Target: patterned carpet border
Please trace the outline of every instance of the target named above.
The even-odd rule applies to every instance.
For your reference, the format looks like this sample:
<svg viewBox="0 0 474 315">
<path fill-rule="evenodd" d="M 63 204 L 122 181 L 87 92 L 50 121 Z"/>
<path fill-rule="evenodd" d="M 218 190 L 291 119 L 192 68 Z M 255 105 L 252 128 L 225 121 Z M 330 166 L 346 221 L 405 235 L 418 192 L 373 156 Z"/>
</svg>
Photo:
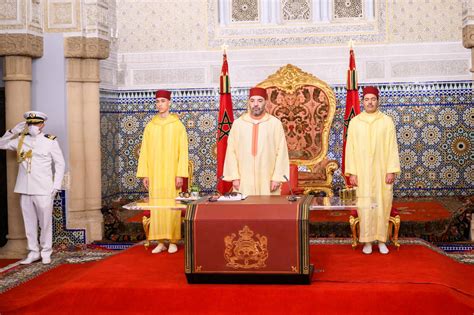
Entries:
<svg viewBox="0 0 474 315">
<path fill-rule="evenodd" d="M 64 251 L 54 252 L 52 256 L 52 262 L 48 265 L 43 265 L 41 261 L 28 265 L 21 265 L 19 261 L 0 269 L 0 294 L 5 292 L 37 277 L 42 274 L 59 266 L 65 264 L 79 264 L 102 260 L 103 259 L 118 253 L 120 251 L 93 250 L 92 249 L 82 249 L 84 250 L 70 251 Z"/>
</svg>

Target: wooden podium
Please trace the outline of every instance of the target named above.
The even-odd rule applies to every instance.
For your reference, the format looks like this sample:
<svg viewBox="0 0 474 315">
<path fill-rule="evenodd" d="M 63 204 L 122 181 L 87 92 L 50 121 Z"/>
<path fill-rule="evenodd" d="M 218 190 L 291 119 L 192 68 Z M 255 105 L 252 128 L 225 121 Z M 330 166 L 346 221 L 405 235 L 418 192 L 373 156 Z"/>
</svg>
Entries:
<svg viewBox="0 0 474 315">
<path fill-rule="evenodd" d="M 185 221 L 185 273 L 189 283 L 253 283 L 310 284 L 313 270 L 309 262 L 308 217 L 312 196 L 305 196 L 292 203 L 284 196 L 250 196 L 246 199 L 239 201 L 224 201 L 212 202 L 201 200 L 188 205 Z"/>
</svg>

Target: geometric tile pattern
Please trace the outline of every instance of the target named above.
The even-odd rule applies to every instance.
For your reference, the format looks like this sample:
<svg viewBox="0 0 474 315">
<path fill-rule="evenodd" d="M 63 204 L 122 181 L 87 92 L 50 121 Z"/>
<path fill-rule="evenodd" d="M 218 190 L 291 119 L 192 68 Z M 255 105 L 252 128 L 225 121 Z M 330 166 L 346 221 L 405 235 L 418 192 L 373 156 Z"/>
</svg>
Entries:
<svg viewBox="0 0 474 315">
<path fill-rule="evenodd" d="M 67 220 L 66 216 L 65 195 L 65 191 L 61 190 L 57 195 L 54 201 L 53 210 L 53 247 L 56 249 L 66 249 L 77 248 L 77 245 L 86 243 L 85 229 L 67 229 L 66 226 Z"/>
<path fill-rule="evenodd" d="M 402 173 L 395 183 L 394 192 L 397 197 L 469 195 L 474 193 L 474 107 L 472 93 L 472 84 L 469 80 L 452 82 L 379 84 L 381 99 L 381 110 L 393 118 L 396 126 L 401 161 Z M 156 114 L 153 91 L 101 91 L 101 100 L 102 193 L 104 203 L 119 198 L 135 199 L 146 194 L 136 176 L 137 160 L 143 130 L 146 124 Z M 216 135 L 219 104 L 219 94 L 217 89 L 187 89 L 173 91 L 171 111 L 179 116 L 187 130 L 189 142 L 189 157 L 194 163 L 194 181 L 202 191 L 213 191 L 216 184 Z M 342 148 L 342 132 L 346 93 L 344 85 L 332 86 L 335 92 L 337 104 L 336 112 L 331 129 L 328 154 L 329 158 L 341 162 Z M 233 88 L 231 91 L 235 118 L 239 116 L 245 111 L 248 88 Z M 341 171 L 336 171 L 333 184 L 342 184 Z"/>
</svg>

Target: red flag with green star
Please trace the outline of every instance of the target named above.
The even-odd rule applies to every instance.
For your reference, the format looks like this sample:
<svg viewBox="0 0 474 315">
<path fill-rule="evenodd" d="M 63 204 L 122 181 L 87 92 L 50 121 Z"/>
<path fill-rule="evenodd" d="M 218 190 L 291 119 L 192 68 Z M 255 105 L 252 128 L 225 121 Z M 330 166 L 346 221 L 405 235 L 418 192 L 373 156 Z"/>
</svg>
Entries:
<svg viewBox="0 0 474 315">
<path fill-rule="evenodd" d="M 360 113 L 360 101 L 358 92 L 357 71 L 356 73 L 355 56 L 353 50 L 351 46 L 350 53 L 350 57 L 349 68 L 347 74 L 347 85 L 346 108 L 344 118 L 343 142 L 342 163 L 342 174 L 346 173 L 345 172 L 345 152 L 347 133 L 347 129 L 349 125 L 350 120 L 354 117 Z M 346 185 L 349 185 L 349 178 L 344 176 L 345 177 Z"/>
<path fill-rule="evenodd" d="M 226 182 L 221 179 L 222 176 L 227 146 L 227 142 L 230 130 L 234 119 L 233 115 L 232 100 L 230 90 L 227 57 L 224 51 L 223 59 L 223 63 L 220 78 L 220 107 L 218 120 L 217 141 L 217 188 L 220 193 L 223 194 L 231 191 L 232 187 L 232 182 Z"/>
</svg>

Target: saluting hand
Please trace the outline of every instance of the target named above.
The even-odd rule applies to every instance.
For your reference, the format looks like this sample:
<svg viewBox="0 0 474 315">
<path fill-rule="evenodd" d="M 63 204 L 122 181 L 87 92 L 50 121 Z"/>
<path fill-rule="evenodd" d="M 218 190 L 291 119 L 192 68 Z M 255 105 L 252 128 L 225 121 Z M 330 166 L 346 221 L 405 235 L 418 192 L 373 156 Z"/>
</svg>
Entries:
<svg viewBox="0 0 474 315">
<path fill-rule="evenodd" d="M 26 123 L 27 122 L 23 121 L 19 123 L 9 131 L 14 134 L 18 134 L 21 133 L 24 129 L 26 125 Z"/>
</svg>

